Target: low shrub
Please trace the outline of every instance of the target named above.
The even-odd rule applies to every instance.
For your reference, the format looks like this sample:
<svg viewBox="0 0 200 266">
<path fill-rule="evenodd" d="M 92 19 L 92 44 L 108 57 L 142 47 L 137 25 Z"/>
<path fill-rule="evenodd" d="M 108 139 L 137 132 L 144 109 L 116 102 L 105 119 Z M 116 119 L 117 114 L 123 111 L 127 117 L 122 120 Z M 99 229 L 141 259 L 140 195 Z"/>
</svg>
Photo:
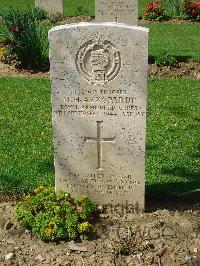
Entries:
<svg viewBox="0 0 200 266">
<path fill-rule="evenodd" d="M 197 21 L 200 21 L 200 1 L 194 2 L 189 1 L 191 0 L 185 0 L 184 3 L 184 19 L 189 19 Z"/>
<path fill-rule="evenodd" d="M 93 232 L 93 227 L 90 221 L 93 216 L 97 210 L 96 204 L 90 200 L 86 195 L 74 200 L 71 196 L 63 191 L 56 195 L 53 188 L 45 188 L 42 186 L 40 186 L 30 195 L 25 196 L 16 206 L 16 218 L 21 224 L 23 228 L 31 230 L 35 235 L 43 240 L 50 240 L 48 241 L 64 239 L 69 240 L 74 240 L 79 239 L 81 235 L 90 236 Z"/>
<path fill-rule="evenodd" d="M 3 17 L 3 30 L 1 35 L 3 35 L 7 44 L 6 46 L 9 45 L 11 53 L 16 54 L 17 60 L 21 63 L 22 67 L 31 68 L 31 69 L 40 68 L 44 63 L 48 61 L 48 27 L 45 23 L 41 23 L 37 20 L 43 18 L 44 14 L 40 10 L 36 9 L 27 11 L 10 9 L 8 13 Z"/>
<path fill-rule="evenodd" d="M 30 12 L 35 20 L 43 20 L 48 18 L 48 13 L 44 10 L 38 7 L 36 7 L 32 9 L 31 8 Z"/>
<path fill-rule="evenodd" d="M 11 56 L 10 58 L 11 50 L 11 49 L 9 45 L 8 45 L 5 47 L 0 48 L 0 61 L 3 61 L 5 63 L 10 63 L 10 62 L 12 58 Z"/>
<path fill-rule="evenodd" d="M 149 20 L 157 20 L 159 21 L 164 20 L 168 17 L 165 16 L 163 7 L 161 2 L 157 1 L 153 1 L 146 6 L 146 10 L 144 12 L 144 19 Z"/>
<path fill-rule="evenodd" d="M 161 66 L 168 66 L 175 67 L 177 65 L 177 61 L 175 57 L 172 55 L 170 55 L 168 51 L 163 51 L 159 52 L 155 58 L 155 61 L 156 65 Z"/>
</svg>

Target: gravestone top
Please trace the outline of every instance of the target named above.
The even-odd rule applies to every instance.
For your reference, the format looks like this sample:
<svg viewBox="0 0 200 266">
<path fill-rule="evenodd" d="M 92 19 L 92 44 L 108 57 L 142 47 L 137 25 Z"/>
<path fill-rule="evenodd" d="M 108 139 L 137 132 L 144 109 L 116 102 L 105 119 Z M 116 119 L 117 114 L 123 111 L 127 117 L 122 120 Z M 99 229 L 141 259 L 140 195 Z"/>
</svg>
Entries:
<svg viewBox="0 0 200 266">
<path fill-rule="evenodd" d="M 138 0 L 96 0 L 95 3 L 95 14 L 96 12 L 95 20 L 98 22 L 114 22 L 125 23 L 133 25 L 137 25 L 138 17 Z"/>
<path fill-rule="evenodd" d="M 48 13 L 51 14 L 61 14 L 63 17 L 63 0 L 35 0 L 35 6 L 43 9 Z"/>
<path fill-rule="evenodd" d="M 57 26 L 49 31 L 50 55 L 52 94 L 52 106 L 54 139 L 56 186 L 56 190 L 64 189 L 74 197 L 78 197 L 85 194 L 101 205 L 116 206 L 133 206 L 132 210 L 144 209 L 145 146 L 146 128 L 146 97 L 148 50 L 148 29 L 140 27 L 117 23 L 83 23 Z"/>
</svg>

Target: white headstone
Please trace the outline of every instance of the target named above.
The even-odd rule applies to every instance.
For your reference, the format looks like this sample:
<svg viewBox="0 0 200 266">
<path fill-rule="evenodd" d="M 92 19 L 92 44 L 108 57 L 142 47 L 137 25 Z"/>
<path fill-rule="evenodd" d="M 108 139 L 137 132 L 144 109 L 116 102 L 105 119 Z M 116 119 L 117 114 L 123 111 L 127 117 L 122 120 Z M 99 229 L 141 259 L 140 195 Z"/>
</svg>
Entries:
<svg viewBox="0 0 200 266">
<path fill-rule="evenodd" d="M 138 17 L 138 0 L 95 0 L 95 8 L 96 12 L 95 20 L 98 22 L 116 22 L 125 23 L 133 25 L 137 25 Z"/>
<path fill-rule="evenodd" d="M 146 124 L 146 99 L 147 77 L 148 47 L 148 29 L 139 27 L 116 23 L 81 23 L 55 27 L 49 31 L 52 96 L 53 120 L 55 159 L 56 190 L 64 189 L 75 197 L 85 194 L 100 204 L 110 204 L 114 206 L 118 204 L 132 204 L 140 209 L 144 209 L 145 175 L 145 146 Z"/>
<path fill-rule="evenodd" d="M 35 0 L 35 6 L 43 9 L 50 14 L 58 14 L 58 13 L 62 15 L 63 15 L 63 0 Z"/>
</svg>

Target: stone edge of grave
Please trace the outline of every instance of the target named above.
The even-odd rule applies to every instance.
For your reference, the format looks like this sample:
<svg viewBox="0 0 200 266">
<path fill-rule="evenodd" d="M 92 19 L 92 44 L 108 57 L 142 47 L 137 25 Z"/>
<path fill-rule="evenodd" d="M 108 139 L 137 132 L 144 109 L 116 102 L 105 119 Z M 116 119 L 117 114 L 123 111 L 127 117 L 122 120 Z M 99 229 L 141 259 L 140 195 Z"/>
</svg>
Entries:
<svg viewBox="0 0 200 266">
<path fill-rule="evenodd" d="M 78 26 L 81 27 L 86 27 L 99 26 L 114 27 L 112 26 L 130 29 L 140 30 L 148 33 L 149 32 L 149 28 L 144 27 L 140 26 L 125 24 L 127 23 L 110 22 L 81 22 L 79 23 L 73 23 L 69 25 L 68 24 L 57 26 L 54 27 L 49 30 L 49 33 L 53 32 L 53 31 L 66 29 L 70 28 L 74 28 Z"/>
</svg>

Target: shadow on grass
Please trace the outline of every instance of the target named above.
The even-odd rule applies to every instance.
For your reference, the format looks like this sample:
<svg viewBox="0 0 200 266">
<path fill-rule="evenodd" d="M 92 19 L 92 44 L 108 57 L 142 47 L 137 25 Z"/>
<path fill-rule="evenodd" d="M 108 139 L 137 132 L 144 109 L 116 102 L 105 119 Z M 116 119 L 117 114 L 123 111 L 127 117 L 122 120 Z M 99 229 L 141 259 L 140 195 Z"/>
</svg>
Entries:
<svg viewBox="0 0 200 266">
<path fill-rule="evenodd" d="M 199 145 L 198 143 L 196 152 L 193 153 L 192 152 L 191 157 L 196 158 L 200 158 L 200 143 Z M 199 174 L 199 179 L 200 177 L 200 172 Z"/>
<path fill-rule="evenodd" d="M 38 165 L 38 171 L 43 174 L 44 173 L 50 172 L 50 173 L 54 174 L 54 160 L 53 155 L 52 157 L 42 162 Z"/>
<path fill-rule="evenodd" d="M 9 191 L 10 189 L 15 190 L 17 191 L 20 186 L 21 188 L 21 186 L 23 182 L 23 178 L 17 178 L 10 176 L 2 174 L 1 176 L 0 174 L 0 186 L 3 187 L 4 187 Z"/>
<path fill-rule="evenodd" d="M 189 210 L 199 210 L 200 208 L 200 193 L 199 191 L 183 194 L 179 194 L 181 195 L 174 194 L 169 191 L 161 193 L 160 192 L 155 192 L 156 188 L 159 191 L 161 187 L 159 186 L 162 186 L 162 190 L 164 188 L 163 185 L 157 185 L 158 186 L 153 186 L 153 191 L 147 187 L 146 198 L 145 212 L 150 212 L 162 209 L 173 210 L 173 211 L 178 210 L 178 211 Z M 176 184 L 177 186 L 181 184 Z"/>
<path fill-rule="evenodd" d="M 16 178 L 6 175 L 0 175 L 0 202 L 12 201 L 15 200 L 20 197 L 21 192 L 20 194 L 21 187 L 23 183 L 23 178 L 19 179 L 20 178 Z M 1 187 L 5 189 L 1 190 Z"/>
<path fill-rule="evenodd" d="M 178 167 L 171 169 L 165 169 L 162 171 L 166 174 L 174 176 L 174 175 L 182 177 L 186 179 L 185 183 L 181 182 L 174 182 L 162 184 L 156 184 L 150 185 L 146 187 L 146 211 L 154 211 L 159 209 L 178 210 L 194 210 L 200 208 L 200 178 L 199 180 L 200 173 L 198 172 L 191 173 L 185 168 Z"/>
<path fill-rule="evenodd" d="M 171 175 L 172 176 L 178 176 L 186 179 L 187 181 L 191 182 L 195 181 L 197 182 L 200 176 L 200 168 L 198 172 L 193 172 L 189 171 L 186 167 L 175 167 L 171 169 L 163 168 L 162 170 L 163 174 Z M 200 181 L 199 179 L 199 183 L 200 185 Z M 188 187 L 188 184 L 187 185 Z"/>
<path fill-rule="evenodd" d="M 176 60 L 178 62 L 183 62 L 185 63 L 192 59 L 192 57 L 190 56 L 184 56 L 170 55 L 173 56 Z M 154 64 L 156 60 L 156 56 L 149 55 L 148 59 L 148 63 L 150 64 Z"/>
</svg>

